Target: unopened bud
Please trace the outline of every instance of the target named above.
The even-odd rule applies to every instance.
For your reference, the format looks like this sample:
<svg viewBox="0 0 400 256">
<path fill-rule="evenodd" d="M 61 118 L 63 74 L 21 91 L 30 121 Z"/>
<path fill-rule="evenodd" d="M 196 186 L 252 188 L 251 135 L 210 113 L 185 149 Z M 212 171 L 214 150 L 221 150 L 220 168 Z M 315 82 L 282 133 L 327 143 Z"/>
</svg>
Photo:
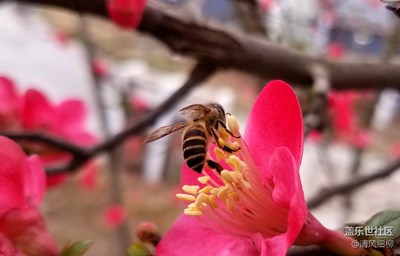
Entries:
<svg viewBox="0 0 400 256">
<path fill-rule="evenodd" d="M 157 245 L 161 239 L 161 236 L 158 228 L 156 224 L 152 222 L 143 222 L 141 223 L 140 223 L 136 230 L 136 234 L 138 238 L 141 242 L 148 243 L 150 243 L 154 245 Z"/>
</svg>

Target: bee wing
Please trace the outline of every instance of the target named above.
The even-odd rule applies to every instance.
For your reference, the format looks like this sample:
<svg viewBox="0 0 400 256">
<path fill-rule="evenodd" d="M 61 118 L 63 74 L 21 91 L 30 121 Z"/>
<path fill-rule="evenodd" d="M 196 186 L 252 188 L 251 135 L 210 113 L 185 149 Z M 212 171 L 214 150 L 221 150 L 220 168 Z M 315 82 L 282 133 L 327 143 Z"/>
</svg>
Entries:
<svg viewBox="0 0 400 256">
<path fill-rule="evenodd" d="M 180 122 L 178 123 L 166 126 L 161 127 L 157 129 L 147 136 L 147 138 L 145 139 L 144 143 L 149 143 L 165 136 L 171 133 L 179 130 L 182 129 L 188 125 L 188 122 Z"/>
<path fill-rule="evenodd" d="M 190 105 L 181 109 L 180 111 L 181 115 L 187 118 L 192 119 L 196 119 L 204 117 L 208 112 L 209 114 L 210 109 L 203 105 L 199 104 L 194 104 Z"/>
</svg>

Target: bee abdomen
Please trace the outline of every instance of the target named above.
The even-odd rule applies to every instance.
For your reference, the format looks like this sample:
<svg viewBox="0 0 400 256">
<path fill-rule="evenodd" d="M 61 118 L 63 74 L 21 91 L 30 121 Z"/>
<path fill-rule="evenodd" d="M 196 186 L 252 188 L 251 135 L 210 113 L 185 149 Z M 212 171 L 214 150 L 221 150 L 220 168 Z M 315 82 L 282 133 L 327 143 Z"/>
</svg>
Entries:
<svg viewBox="0 0 400 256">
<path fill-rule="evenodd" d="M 206 134 L 203 130 L 200 129 L 201 127 L 198 129 L 196 128 L 188 130 L 184 135 L 183 148 L 182 146 L 183 154 L 184 158 L 188 167 L 192 169 L 198 173 L 201 173 L 205 162 L 206 154 L 207 141 Z"/>
</svg>

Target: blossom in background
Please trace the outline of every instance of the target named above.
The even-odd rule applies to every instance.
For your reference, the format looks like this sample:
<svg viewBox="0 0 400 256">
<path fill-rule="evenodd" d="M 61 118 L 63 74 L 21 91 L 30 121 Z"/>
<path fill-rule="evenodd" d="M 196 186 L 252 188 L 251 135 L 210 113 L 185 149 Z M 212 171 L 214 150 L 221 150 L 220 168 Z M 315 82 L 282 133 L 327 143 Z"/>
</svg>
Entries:
<svg viewBox="0 0 400 256">
<path fill-rule="evenodd" d="M 92 60 L 92 69 L 95 74 L 100 77 L 104 77 L 108 76 L 110 71 L 109 72 L 109 67 L 105 60 L 99 58 L 97 59 Z"/>
<path fill-rule="evenodd" d="M 320 244 L 344 255 L 363 255 L 364 250 L 351 248 L 352 239 L 323 227 L 309 212 L 306 206 L 299 176 L 299 167 L 301 162 L 303 147 L 303 125 L 298 100 L 290 86 L 281 81 L 273 81 L 268 84 L 258 97 L 249 115 L 245 134 L 241 137 L 236 119 L 232 116 L 227 116 L 230 132 L 240 138 L 234 138 L 222 129 L 218 129 L 220 143 L 238 151 L 230 154 L 213 145 L 209 149 L 210 157 L 223 166 L 224 170 L 220 174 L 206 166 L 199 175 L 184 164 L 182 174 L 183 193 L 177 194 L 178 198 L 188 201 L 187 208 L 157 246 L 156 253 L 163 256 L 198 255 L 266 255 L 283 256 L 293 243 L 300 245 L 313 244 Z"/>
<path fill-rule="evenodd" d="M 17 92 L 13 82 L 9 78 L 0 76 L 0 129 L 17 129 L 20 127 L 19 120 L 20 118 L 21 100 Z"/>
<path fill-rule="evenodd" d="M 7 77 L 0 77 L 0 130 L 40 132 L 64 139 L 82 146 L 88 146 L 93 144 L 97 141 L 94 136 L 85 130 L 86 112 L 85 106 L 83 102 L 75 99 L 65 100 L 58 104 L 55 104 L 49 101 L 44 94 L 37 90 L 33 89 L 29 89 L 22 95 L 17 94 L 15 83 Z M 42 161 L 46 166 L 56 164 L 64 163 L 72 157 L 69 154 L 41 144 L 29 142 L 22 145 L 27 152 L 38 154 Z M 48 186 L 53 186 L 61 183 L 66 180 L 67 174 L 62 173 L 48 177 Z"/>
<path fill-rule="evenodd" d="M 0 197 L 0 255 L 9 255 L 48 256 L 59 255 L 55 242 L 46 227 L 44 220 L 39 211 L 39 206 L 44 196 L 46 188 L 45 181 L 45 174 L 39 158 L 36 156 L 27 157 L 20 147 L 14 142 L 7 138 L 0 136 Z"/>
<path fill-rule="evenodd" d="M 108 0 L 108 9 L 109 15 L 114 23 L 115 23 L 122 28 L 129 29 L 138 27 L 142 19 L 143 14 L 146 4 L 146 0 Z"/>
<path fill-rule="evenodd" d="M 334 133 L 335 139 L 340 141 L 344 141 L 353 145 L 358 148 L 363 148 L 367 147 L 370 141 L 370 136 L 369 131 L 363 129 L 359 126 L 358 121 L 356 109 L 356 102 L 361 100 L 361 99 L 365 100 L 369 99 L 367 94 L 353 91 L 339 92 L 331 91 L 328 96 L 328 108 L 330 113 L 332 126 Z"/>
<path fill-rule="evenodd" d="M 126 218 L 126 212 L 125 208 L 122 205 L 118 204 L 113 204 L 115 205 L 111 205 L 106 208 L 103 214 L 103 218 L 105 226 L 109 229 L 113 229 L 117 228 L 122 225 Z"/>
</svg>

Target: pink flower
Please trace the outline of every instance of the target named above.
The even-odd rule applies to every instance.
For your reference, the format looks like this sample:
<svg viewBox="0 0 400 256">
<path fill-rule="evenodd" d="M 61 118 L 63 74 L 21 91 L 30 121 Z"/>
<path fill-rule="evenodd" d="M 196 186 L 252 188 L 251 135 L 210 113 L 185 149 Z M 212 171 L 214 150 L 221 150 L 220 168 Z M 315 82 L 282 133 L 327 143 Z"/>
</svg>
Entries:
<svg viewBox="0 0 400 256">
<path fill-rule="evenodd" d="M 100 77 L 104 77 L 108 75 L 109 73 L 109 68 L 107 64 L 104 60 L 100 59 L 94 59 L 92 62 L 92 68 L 95 74 L 99 76 Z"/>
<path fill-rule="evenodd" d="M 17 129 L 20 127 L 19 122 L 20 115 L 21 101 L 15 88 L 13 81 L 6 77 L 0 76 L 0 129 Z"/>
<path fill-rule="evenodd" d="M 64 47 L 68 45 L 69 41 L 69 38 L 68 37 L 64 32 L 60 31 L 56 31 L 55 33 L 54 31 L 53 37 L 56 42 L 60 45 Z"/>
<path fill-rule="evenodd" d="M 109 15 L 113 21 L 115 23 L 122 28 L 128 29 L 131 28 L 136 28 L 140 24 L 146 3 L 146 0 L 108 0 L 108 9 Z"/>
<path fill-rule="evenodd" d="M 45 193 L 45 176 L 43 168 L 38 157 L 34 156 L 28 158 L 17 144 L 5 137 L 0 137 L 0 158 L 1 159 L 0 170 L 0 255 L 7 255 L 49 256 L 60 255 L 53 239 L 47 230 L 45 223 L 38 209 Z"/>
<path fill-rule="evenodd" d="M 125 209 L 123 206 L 118 204 L 114 204 L 114 205 L 109 206 L 105 211 L 103 215 L 104 221 L 106 226 L 110 229 L 114 229 L 120 226 L 124 221 L 126 217 L 126 214 Z"/>
<path fill-rule="evenodd" d="M 156 253 L 163 256 L 198 255 L 271 255 L 278 256 L 285 255 L 289 247 L 294 243 L 299 245 L 318 244 L 334 249 L 336 252 L 348 255 L 362 255 L 363 249 L 352 249 L 351 244 L 352 239 L 323 227 L 309 212 L 306 206 L 299 176 L 299 167 L 301 162 L 303 147 L 303 123 L 298 101 L 290 86 L 281 81 L 273 81 L 268 84 L 258 97 L 249 115 L 246 131 L 243 137 L 234 138 L 222 129 L 218 130 L 220 143 L 238 151 L 230 154 L 213 145 L 210 150 L 210 157 L 223 166 L 224 170 L 220 174 L 206 166 L 199 175 L 184 165 L 182 172 L 182 188 L 185 193 L 177 194 L 179 198 L 190 202 L 183 214 L 163 238 L 156 249 Z M 228 115 L 228 124 L 230 131 L 238 137 L 240 134 L 236 119 Z"/>
<path fill-rule="evenodd" d="M 39 132 L 59 137 L 83 146 L 87 146 L 91 145 L 96 141 L 94 136 L 87 132 L 84 127 L 86 119 L 86 111 L 84 103 L 80 100 L 72 99 L 66 100 L 58 104 L 55 104 L 48 100 L 44 94 L 36 90 L 32 89 L 27 90 L 23 96 L 17 94 L 15 82 L 5 77 L 0 77 L 0 129 L 3 130 Z M 38 154 L 45 165 L 60 164 L 67 161 L 72 157 L 67 153 L 58 151 L 51 147 L 47 147 L 39 143 L 23 142 L 24 149 L 32 153 Z M 49 176 L 48 181 L 49 186 L 57 185 L 63 182 L 67 179 L 67 174 L 62 173 L 55 175 Z"/>
<path fill-rule="evenodd" d="M 85 131 L 84 124 L 86 117 L 86 111 L 83 102 L 73 99 L 64 101 L 57 105 L 52 103 L 40 92 L 30 88 L 23 96 L 22 125 L 25 130 L 41 132 L 66 139 L 79 145 L 86 146 L 93 144 L 95 140 L 94 136 Z M 49 165 L 62 163 L 68 161 L 71 156 L 67 153 L 58 151 L 51 148 L 33 143 L 31 143 L 25 147 L 32 152 L 39 154 L 44 164 Z M 53 175 L 48 177 L 48 186 L 54 186 L 63 183 L 67 178 L 67 174 L 61 174 Z"/>
<path fill-rule="evenodd" d="M 332 127 L 334 130 L 336 140 L 337 139 L 349 143 L 358 148 L 363 148 L 367 147 L 370 141 L 370 136 L 369 131 L 363 129 L 359 126 L 358 121 L 356 109 L 356 105 L 357 101 L 364 100 L 368 100 L 369 96 L 368 94 L 353 91 L 341 92 L 335 92 L 333 91 L 329 93 L 329 109 L 331 116 Z"/>
<path fill-rule="evenodd" d="M 342 44 L 338 42 L 334 42 L 330 44 L 329 44 L 328 48 L 327 53 L 328 56 L 335 59 L 338 58 L 343 57 L 344 53 L 345 55 L 345 50 Z"/>
</svg>

